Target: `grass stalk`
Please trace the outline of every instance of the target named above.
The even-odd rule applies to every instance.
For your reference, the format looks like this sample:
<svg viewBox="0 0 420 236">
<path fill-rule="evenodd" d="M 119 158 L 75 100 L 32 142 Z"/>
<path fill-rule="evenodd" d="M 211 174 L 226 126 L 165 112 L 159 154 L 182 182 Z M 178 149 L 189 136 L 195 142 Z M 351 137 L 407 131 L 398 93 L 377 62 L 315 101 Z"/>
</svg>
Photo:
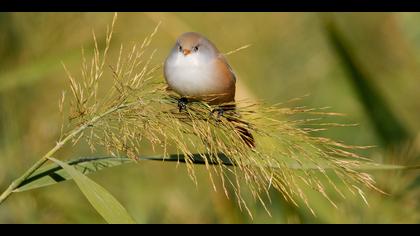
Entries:
<svg viewBox="0 0 420 236">
<path fill-rule="evenodd" d="M 98 121 L 104 117 L 108 115 L 121 109 L 126 108 L 139 103 L 142 101 L 139 101 L 126 104 L 122 104 L 116 107 L 114 107 L 101 114 L 94 117 L 89 121 L 82 125 L 76 128 L 61 140 L 49 151 L 40 159 L 26 171 L 18 178 L 13 181 L 9 186 L 0 196 L 0 205 L 13 193 L 13 191 L 17 188 L 29 177 L 36 171 L 45 164 L 48 160 L 50 158 L 67 143 L 73 138 L 77 136 L 89 127 L 93 125 Z"/>
</svg>

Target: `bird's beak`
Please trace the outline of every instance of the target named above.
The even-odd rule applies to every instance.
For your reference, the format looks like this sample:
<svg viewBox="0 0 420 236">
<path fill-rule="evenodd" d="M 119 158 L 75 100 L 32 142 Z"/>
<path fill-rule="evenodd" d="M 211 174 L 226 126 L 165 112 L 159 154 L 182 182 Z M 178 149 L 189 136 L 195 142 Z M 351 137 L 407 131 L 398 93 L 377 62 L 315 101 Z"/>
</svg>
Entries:
<svg viewBox="0 0 420 236">
<path fill-rule="evenodd" d="M 183 49 L 183 53 L 185 57 L 186 56 L 191 53 L 191 50 L 185 49 Z"/>
</svg>

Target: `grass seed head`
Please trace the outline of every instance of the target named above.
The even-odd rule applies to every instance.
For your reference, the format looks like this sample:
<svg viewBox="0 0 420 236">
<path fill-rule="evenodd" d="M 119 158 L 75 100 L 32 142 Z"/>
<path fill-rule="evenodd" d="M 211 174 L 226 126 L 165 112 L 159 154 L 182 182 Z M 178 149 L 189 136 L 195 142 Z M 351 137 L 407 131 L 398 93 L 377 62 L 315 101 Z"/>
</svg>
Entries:
<svg viewBox="0 0 420 236">
<path fill-rule="evenodd" d="M 373 179 L 367 174 L 356 170 L 363 158 L 352 151 L 360 147 L 347 145 L 324 137 L 317 137 L 313 133 L 326 128 L 341 125 L 330 123 L 316 123 L 321 116 L 336 116 L 340 114 L 302 107 L 291 107 L 290 103 L 271 105 L 242 101 L 236 101 L 237 110 L 224 113 L 221 117 L 211 114 L 215 107 L 202 102 L 189 103 L 187 111 L 179 112 L 177 106 L 178 96 L 167 91 L 162 78 L 156 75 L 161 63 L 153 64 L 153 57 L 156 51 L 150 48 L 159 25 L 141 43 L 137 43 L 127 50 L 121 44 L 118 56 L 113 62 L 107 59 L 116 18 L 116 14 L 107 32 L 104 50 L 100 50 L 94 33 L 94 51 L 91 59 L 86 58 L 84 50 L 80 78 L 76 78 L 66 69 L 70 84 L 71 97 L 69 118 L 70 126 L 80 126 L 93 119 L 98 121 L 74 140 L 75 144 L 83 137 L 94 152 L 99 144 L 114 156 L 126 155 L 134 159 L 143 154 L 145 144 L 149 143 L 155 151 L 165 157 L 172 153 L 180 153 L 184 155 L 189 174 L 196 183 L 194 156 L 199 155 L 205 162 L 213 188 L 220 185 L 227 196 L 232 189 L 240 207 L 250 213 L 243 194 L 246 190 L 269 211 L 265 203 L 271 189 L 275 189 L 290 203 L 296 205 L 305 204 L 314 213 L 309 204 L 307 196 L 308 189 L 318 192 L 335 206 L 334 202 L 328 193 L 329 186 L 339 195 L 344 196 L 343 191 L 349 191 L 359 195 L 365 200 L 361 186 L 375 189 Z M 253 150 L 244 143 L 231 120 L 234 119 L 252 132 L 256 141 L 256 146 Z M 103 96 L 98 95 L 106 77 L 112 80 L 112 86 L 101 90 L 108 92 Z M 294 117 L 303 113 L 314 118 L 299 119 Z M 214 183 L 220 181 L 221 185 Z"/>
</svg>

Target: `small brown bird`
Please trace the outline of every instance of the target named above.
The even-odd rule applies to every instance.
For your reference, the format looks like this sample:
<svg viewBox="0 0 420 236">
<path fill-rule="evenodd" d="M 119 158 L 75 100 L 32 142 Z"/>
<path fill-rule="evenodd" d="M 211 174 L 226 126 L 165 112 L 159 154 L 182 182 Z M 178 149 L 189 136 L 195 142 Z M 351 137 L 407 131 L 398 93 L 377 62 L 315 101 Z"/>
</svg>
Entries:
<svg viewBox="0 0 420 236">
<path fill-rule="evenodd" d="M 234 102 L 235 94 L 236 77 L 224 56 L 218 50 L 213 43 L 209 41 L 206 37 L 194 32 L 187 32 L 178 37 L 175 45 L 172 49 L 164 64 L 164 75 L 169 87 L 181 96 L 179 103 L 180 110 L 185 109 L 188 99 L 205 101 L 212 105 L 218 105 L 225 103 Z M 255 147 L 255 142 L 253 137 L 249 130 L 244 127 L 244 122 L 233 118 L 227 118 L 228 121 L 233 122 L 242 140 L 250 147 Z M 223 114 L 223 110 L 234 110 L 236 106 L 226 106 L 218 112 Z"/>
</svg>

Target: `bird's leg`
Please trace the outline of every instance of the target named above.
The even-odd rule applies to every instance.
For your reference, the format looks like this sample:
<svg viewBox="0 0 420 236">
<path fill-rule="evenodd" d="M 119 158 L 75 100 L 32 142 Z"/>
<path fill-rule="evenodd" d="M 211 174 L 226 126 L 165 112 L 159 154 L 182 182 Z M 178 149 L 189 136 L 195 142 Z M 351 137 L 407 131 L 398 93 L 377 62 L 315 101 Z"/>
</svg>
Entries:
<svg viewBox="0 0 420 236">
<path fill-rule="evenodd" d="M 184 97 L 182 97 L 178 100 L 178 104 L 179 112 L 180 112 L 187 109 L 187 107 L 188 99 Z"/>
<path fill-rule="evenodd" d="M 225 110 L 224 109 L 219 107 L 219 108 L 216 109 L 217 113 L 217 117 L 219 120 L 221 116 L 223 116 Z"/>
<path fill-rule="evenodd" d="M 213 113 L 217 112 L 217 118 L 220 119 L 220 117 L 224 116 L 224 115 L 227 111 L 228 113 L 234 111 L 235 111 L 236 107 L 235 105 L 229 104 L 223 104 L 219 106 L 218 107 L 213 109 L 210 113 L 210 115 L 213 115 Z"/>
<path fill-rule="evenodd" d="M 225 111 L 223 108 L 219 107 L 218 107 L 214 109 L 210 112 L 210 115 L 213 115 L 216 111 L 217 113 L 217 119 L 219 120 L 222 115 L 223 117 L 223 115 Z"/>
</svg>

